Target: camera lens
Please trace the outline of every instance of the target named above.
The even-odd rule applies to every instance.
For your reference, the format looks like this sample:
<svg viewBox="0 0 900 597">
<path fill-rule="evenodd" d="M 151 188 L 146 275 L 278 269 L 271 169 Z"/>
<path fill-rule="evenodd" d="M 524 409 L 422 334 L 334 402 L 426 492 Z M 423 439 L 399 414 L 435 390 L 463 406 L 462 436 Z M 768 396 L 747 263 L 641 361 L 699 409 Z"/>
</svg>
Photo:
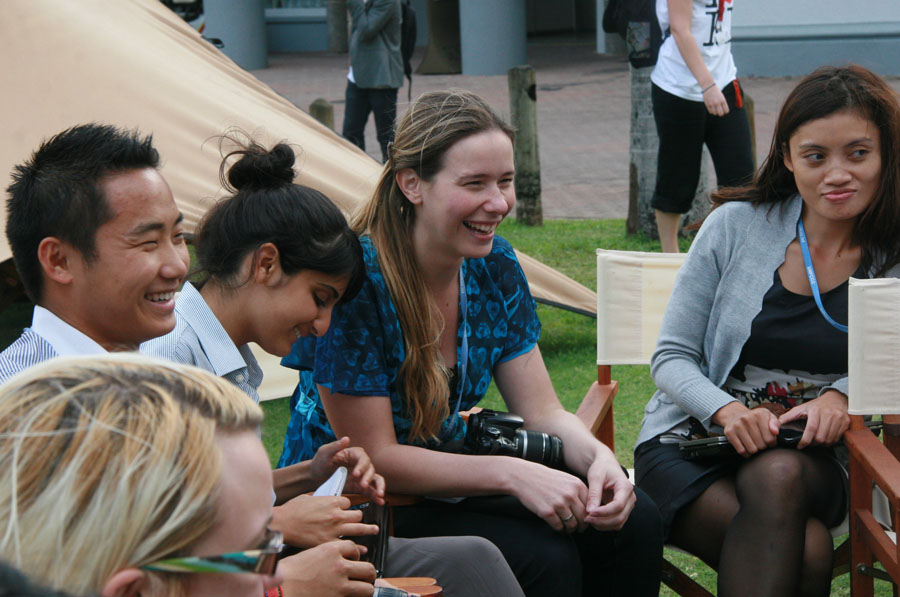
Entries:
<svg viewBox="0 0 900 597">
<path fill-rule="evenodd" d="M 519 429 L 517 433 L 517 443 L 518 451 L 517 456 L 555 468 L 560 468 L 563 462 L 562 441 L 557 437 L 537 431 L 528 431 Z"/>
</svg>

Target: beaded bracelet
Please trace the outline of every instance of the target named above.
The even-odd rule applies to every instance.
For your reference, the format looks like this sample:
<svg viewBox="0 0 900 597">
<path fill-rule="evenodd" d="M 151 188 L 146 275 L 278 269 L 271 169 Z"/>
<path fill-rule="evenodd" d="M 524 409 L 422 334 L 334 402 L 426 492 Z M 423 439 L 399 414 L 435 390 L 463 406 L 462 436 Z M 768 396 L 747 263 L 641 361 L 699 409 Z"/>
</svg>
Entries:
<svg viewBox="0 0 900 597">
<path fill-rule="evenodd" d="M 283 597 L 283 594 L 281 586 L 277 586 L 277 597 Z M 273 594 L 270 596 L 268 592 L 269 591 L 264 590 L 264 597 L 276 597 L 276 595 L 274 591 L 273 590 Z"/>
<path fill-rule="evenodd" d="M 716 84 L 715 81 L 708 86 L 702 90 L 701 94 L 705 94 L 708 90 L 712 89 Z"/>
</svg>

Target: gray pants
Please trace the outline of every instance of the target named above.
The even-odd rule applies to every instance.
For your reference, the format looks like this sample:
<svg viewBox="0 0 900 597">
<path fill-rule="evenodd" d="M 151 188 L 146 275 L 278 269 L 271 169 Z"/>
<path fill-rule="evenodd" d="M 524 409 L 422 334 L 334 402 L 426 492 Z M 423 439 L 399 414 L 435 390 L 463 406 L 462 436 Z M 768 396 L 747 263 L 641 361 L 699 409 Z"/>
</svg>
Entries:
<svg viewBox="0 0 900 597">
<path fill-rule="evenodd" d="M 389 538 L 387 559 L 384 573 L 384 577 L 413 577 L 422 576 L 435 578 L 442 589 L 445 597 L 470 597 L 485 596 L 518 597 L 524 595 L 515 577 L 498 548 L 492 543 L 484 538 L 472 536 L 430 537 L 412 539 L 393 537 Z"/>
</svg>

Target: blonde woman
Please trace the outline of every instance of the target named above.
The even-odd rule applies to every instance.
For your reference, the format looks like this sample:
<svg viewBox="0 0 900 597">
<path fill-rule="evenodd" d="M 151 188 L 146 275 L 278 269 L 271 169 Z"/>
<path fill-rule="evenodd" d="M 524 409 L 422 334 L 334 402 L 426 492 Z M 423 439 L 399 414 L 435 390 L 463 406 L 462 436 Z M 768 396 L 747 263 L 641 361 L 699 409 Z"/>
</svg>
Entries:
<svg viewBox="0 0 900 597">
<path fill-rule="evenodd" d="M 592 436 L 575 416 L 561 408 L 536 343 L 541 329 L 526 281 L 510 245 L 494 233 L 515 202 L 512 131 L 479 96 L 463 91 L 427 93 L 416 100 L 397 124 L 395 140 L 377 188 L 352 225 L 361 237 L 368 275 L 360 293 L 345 306 L 335 307 L 329 332 L 321 338 L 298 342 L 289 360 L 302 368 L 314 367 L 313 378 L 322 396 L 320 405 L 307 374 L 293 400 L 296 404 L 282 465 L 312 452 L 335 431 L 366 450 L 392 491 L 429 496 L 469 498 L 457 503 L 430 500 L 395 510 L 395 532 L 402 536 L 478 534 L 491 540 L 501 549 L 527 595 L 657 595 L 661 537 L 658 513 L 645 496 L 637 496 L 612 452 Z M 510 411 L 523 417 L 526 427 L 560 436 L 564 445 L 565 471 L 510 456 L 462 454 L 466 426 L 458 413 L 479 403 L 493 377 Z"/>
<path fill-rule="evenodd" d="M 267 529 L 272 510 L 272 476 L 257 431 L 261 418 L 261 409 L 228 382 L 195 368 L 151 361 L 134 355 L 57 359 L 29 369 L 0 387 L 0 518 L 5 526 L 0 534 L 0 557 L 40 583 L 77 594 L 95 593 L 103 596 L 221 596 L 300 595 L 305 587 L 319 587 L 318 595 L 371 595 L 374 571 L 369 564 L 345 560 L 338 552 L 358 551 L 350 541 L 336 542 L 282 561 L 293 581 L 282 592 L 275 562 L 282 543 L 280 535 Z M 339 580 L 323 578 L 329 564 L 358 567 Z M 356 592 L 335 590 L 351 581 Z"/>
</svg>

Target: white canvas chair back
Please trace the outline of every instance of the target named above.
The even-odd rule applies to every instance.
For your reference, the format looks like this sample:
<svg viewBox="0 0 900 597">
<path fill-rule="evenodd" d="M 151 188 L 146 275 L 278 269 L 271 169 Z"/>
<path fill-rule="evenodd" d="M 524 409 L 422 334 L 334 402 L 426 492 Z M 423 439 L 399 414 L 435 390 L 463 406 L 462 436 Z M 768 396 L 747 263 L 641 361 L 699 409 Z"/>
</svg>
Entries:
<svg viewBox="0 0 900 597">
<path fill-rule="evenodd" d="M 848 369 L 849 383 L 848 412 L 852 415 L 867 415 L 900 414 L 900 280 L 894 278 L 860 279 L 850 278 L 848 293 Z M 874 486 L 872 498 L 872 515 L 885 528 L 891 527 L 891 513 L 889 500 L 879 487 Z"/>
<path fill-rule="evenodd" d="M 862 279 L 850 278 L 848 300 L 849 315 L 848 319 L 849 383 L 848 411 L 852 415 L 900 414 L 900 280 L 894 278 Z"/>
<path fill-rule="evenodd" d="M 674 254 L 607 250 L 597 249 L 597 365 L 648 364 L 655 348 L 662 318 L 678 272 L 686 257 L 684 253 Z"/>
</svg>

